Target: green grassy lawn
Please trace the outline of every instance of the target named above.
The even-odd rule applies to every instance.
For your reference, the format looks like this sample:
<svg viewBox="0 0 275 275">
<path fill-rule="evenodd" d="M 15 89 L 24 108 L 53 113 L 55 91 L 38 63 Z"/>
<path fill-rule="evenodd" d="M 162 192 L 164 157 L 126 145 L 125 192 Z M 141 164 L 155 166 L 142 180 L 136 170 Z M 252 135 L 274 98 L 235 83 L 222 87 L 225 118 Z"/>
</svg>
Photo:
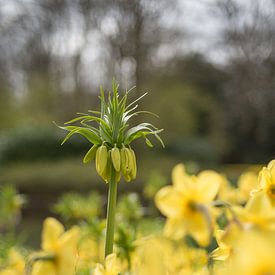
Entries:
<svg viewBox="0 0 275 275">
<path fill-rule="evenodd" d="M 0 170 L 0 183 L 11 183 L 15 185 L 20 189 L 29 191 L 34 190 L 44 191 L 48 190 L 55 191 L 62 191 L 75 190 L 84 191 L 94 189 L 101 190 L 105 190 L 106 185 L 98 175 L 95 170 L 94 163 L 87 165 L 82 164 L 81 157 L 72 158 L 56 161 L 48 161 L 12 163 L 1 167 Z M 170 158 L 158 157 L 157 160 L 145 159 L 138 163 L 138 175 L 137 180 L 129 184 L 121 183 L 121 188 L 128 190 L 133 188 L 135 190 L 139 189 L 140 183 L 146 181 L 151 171 L 155 170 L 159 171 L 170 179 L 170 173 L 171 169 L 176 162 Z"/>
</svg>

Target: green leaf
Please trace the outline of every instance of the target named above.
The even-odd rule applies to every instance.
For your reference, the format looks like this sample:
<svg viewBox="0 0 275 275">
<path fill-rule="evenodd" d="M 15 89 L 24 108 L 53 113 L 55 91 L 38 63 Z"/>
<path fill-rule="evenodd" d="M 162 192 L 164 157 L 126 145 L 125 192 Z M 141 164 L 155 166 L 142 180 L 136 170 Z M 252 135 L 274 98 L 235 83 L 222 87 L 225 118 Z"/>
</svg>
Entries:
<svg viewBox="0 0 275 275">
<path fill-rule="evenodd" d="M 64 125 L 70 124 L 84 119 L 90 118 L 90 116 L 88 115 L 83 115 L 85 116 L 81 116 L 73 119 L 64 123 Z"/>
<path fill-rule="evenodd" d="M 63 126 L 57 126 L 60 128 L 71 132 L 64 138 L 64 139 L 61 144 L 63 145 L 71 136 L 75 134 L 79 134 L 83 136 L 90 142 L 94 144 L 101 144 L 102 142 L 100 138 L 97 133 L 96 133 L 91 129 L 82 127 L 72 126 L 67 126 L 61 127 Z"/>
<path fill-rule="evenodd" d="M 156 127 L 149 123 L 142 123 L 138 125 L 131 128 L 126 132 L 125 139 L 130 139 L 130 137 L 140 131 L 151 131 L 149 132 L 154 131 L 150 128 L 152 128 L 156 130 L 159 130 Z"/>
<path fill-rule="evenodd" d="M 135 104 L 137 103 L 135 102 L 137 102 L 142 99 L 142 98 L 148 94 L 147 92 L 145 93 L 135 100 L 129 104 L 126 108 L 126 109 L 130 109 L 128 108 Z"/>
<path fill-rule="evenodd" d="M 147 138 L 145 138 L 145 141 L 148 146 L 152 148 L 153 146 L 153 145 L 149 139 Z"/>
</svg>

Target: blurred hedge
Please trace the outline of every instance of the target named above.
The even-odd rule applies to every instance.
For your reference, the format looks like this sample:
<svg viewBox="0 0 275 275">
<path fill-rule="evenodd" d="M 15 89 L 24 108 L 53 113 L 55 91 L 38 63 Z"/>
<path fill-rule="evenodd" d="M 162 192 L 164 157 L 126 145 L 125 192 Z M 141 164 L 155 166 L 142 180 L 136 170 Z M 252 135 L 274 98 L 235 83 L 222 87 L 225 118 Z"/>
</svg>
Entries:
<svg viewBox="0 0 275 275">
<path fill-rule="evenodd" d="M 10 130 L 0 134 L 0 161 L 2 165 L 6 163 L 22 161 L 25 162 L 31 162 L 39 160 L 55 160 L 72 156 L 84 154 L 89 147 L 89 143 L 80 137 L 74 137 L 62 146 L 60 146 L 62 140 L 64 136 L 64 134 L 57 130 L 54 125 L 51 127 L 23 127 Z"/>
</svg>

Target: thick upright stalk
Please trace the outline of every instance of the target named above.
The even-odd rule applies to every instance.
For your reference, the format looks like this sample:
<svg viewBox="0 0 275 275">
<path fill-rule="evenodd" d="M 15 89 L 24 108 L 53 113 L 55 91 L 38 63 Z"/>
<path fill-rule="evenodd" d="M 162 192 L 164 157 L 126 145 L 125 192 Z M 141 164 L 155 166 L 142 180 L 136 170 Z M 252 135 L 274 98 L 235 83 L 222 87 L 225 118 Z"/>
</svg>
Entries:
<svg viewBox="0 0 275 275">
<path fill-rule="evenodd" d="M 114 230 L 115 226 L 115 214 L 116 210 L 117 190 L 116 173 L 113 167 L 112 166 L 111 175 L 111 180 L 109 183 L 108 199 L 107 214 L 107 225 L 106 232 L 105 253 L 105 257 L 112 253 L 113 253 Z"/>
</svg>

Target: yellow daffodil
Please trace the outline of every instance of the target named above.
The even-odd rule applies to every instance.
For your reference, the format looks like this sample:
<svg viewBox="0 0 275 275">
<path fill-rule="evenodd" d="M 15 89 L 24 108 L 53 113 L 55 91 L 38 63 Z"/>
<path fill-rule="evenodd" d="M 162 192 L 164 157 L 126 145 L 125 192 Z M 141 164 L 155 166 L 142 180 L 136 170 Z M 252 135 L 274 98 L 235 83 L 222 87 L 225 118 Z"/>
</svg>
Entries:
<svg viewBox="0 0 275 275">
<path fill-rule="evenodd" d="M 139 275 L 150 275 L 154 274 L 163 275 L 180 275 L 207 274 L 205 269 L 207 261 L 206 251 L 202 249 L 196 249 L 191 247 L 187 247 L 184 242 L 175 242 L 165 238 L 156 235 L 139 240 L 138 244 L 134 259 L 134 268 L 133 273 Z"/>
<path fill-rule="evenodd" d="M 235 222 L 231 222 L 227 227 L 225 230 L 222 230 L 218 229 L 215 234 L 216 240 L 218 244 L 218 248 L 217 248 L 210 253 L 210 257 L 214 260 L 219 261 L 225 261 L 232 255 L 234 244 L 240 238 L 241 234 L 243 231 L 240 225 L 241 224 L 239 224 Z"/>
<path fill-rule="evenodd" d="M 78 270 L 85 270 L 90 269 L 94 267 L 95 262 L 97 262 L 101 259 L 99 254 L 104 254 L 104 250 L 103 252 L 104 247 L 95 240 L 90 238 L 86 238 L 80 242 L 78 249 L 78 262 L 77 264 Z M 101 250 L 101 253 L 98 252 Z"/>
<path fill-rule="evenodd" d="M 267 194 L 263 192 L 257 192 L 251 197 L 247 203 L 244 208 L 238 207 L 233 207 L 234 211 L 238 216 L 242 223 L 244 223 L 244 227 L 247 228 L 253 227 L 258 229 L 271 231 L 275 229 L 275 209 L 272 205 L 271 201 L 269 199 Z"/>
<path fill-rule="evenodd" d="M 223 242 L 222 237 L 225 232 L 224 230 L 217 230 L 216 235 L 216 239 L 218 244 L 218 248 L 217 248 L 211 252 L 210 257 L 214 260 L 221 261 L 225 261 L 230 256 L 231 252 L 231 248 L 227 243 Z"/>
<path fill-rule="evenodd" d="M 271 275 L 275 274 L 275 264 L 274 257 L 275 253 L 274 238 L 274 234 L 273 236 L 262 234 L 258 232 L 253 231 L 249 231 L 244 234 L 239 240 L 234 251 L 235 251 L 231 260 L 228 264 L 226 269 L 224 268 L 219 272 L 214 273 L 220 275 L 218 274 L 230 275 L 234 274 L 249 275 Z"/>
<path fill-rule="evenodd" d="M 173 169 L 172 175 L 173 185 L 162 188 L 156 195 L 156 205 L 162 213 L 167 219 L 164 231 L 165 235 L 174 239 L 179 239 L 188 233 L 201 245 L 205 246 L 209 244 L 213 227 L 213 221 L 210 204 L 217 194 L 219 189 L 220 183 L 222 179 L 220 175 L 212 171 L 203 171 L 197 176 L 190 176 L 186 174 L 184 166 L 180 164 Z"/>
<path fill-rule="evenodd" d="M 121 271 L 121 264 L 119 260 L 116 255 L 116 254 L 113 253 L 108 255 L 105 260 L 105 264 L 104 265 L 100 264 L 97 264 L 95 269 L 93 275 L 118 275 Z"/>
<path fill-rule="evenodd" d="M 238 202 L 241 203 L 247 202 L 250 196 L 250 192 L 257 187 L 258 183 L 258 177 L 256 172 L 252 171 L 249 171 L 242 173 L 239 178 L 238 181 L 237 186 L 238 184 Z"/>
<path fill-rule="evenodd" d="M 175 246 L 174 245 L 167 256 L 168 274 L 190 275 L 199 274 L 203 275 L 208 273 L 207 266 L 208 258 L 205 249 L 200 249 L 189 247 L 185 245 Z"/>
<path fill-rule="evenodd" d="M 221 175 L 220 176 L 220 186 L 218 194 L 218 199 L 230 203 L 235 204 L 237 201 L 237 189 L 233 187 L 226 177 L 227 176 Z"/>
<path fill-rule="evenodd" d="M 14 249 L 11 249 L 9 253 L 7 267 L 4 269 L 0 271 L 0 275 L 22 275 L 24 274 L 25 266 L 25 262 L 23 257 L 19 252 Z"/>
<path fill-rule="evenodd" d="M 166 255 L 171 253 L 171 247 L 167 239 L 161 238 L 157 236 L 152 236 L 148 237 L 145 237 L 137 241 L 137 247 L 136 252 L 133 259 L 133 264 L 134 274 L 141 275 L 153 275 L 151 274 L 166 275 L 167 273 L 167 262 Z M 153 247 L 153 252 L 152 250 Z"/>
<path fill-rule="evenodd" d="M 66 232 L 65 233 L 63 225 L 53 218 L 47 218 L 44 222 L 42 234 L 42 250 L 41 259 L 46 258 L 40 261 L 36 261 L 33 266 L 32 275 L 75 275 L 77 256 L 77 245 L 79 237 L 79 231 L 77 227 L 74 227 Z M 53 259 L 45 260 L 48 257 Z"/>
<path fill-rule="evenodd" d="M 259 174 L 259 185 L 260 185 L 258 189 L 252 191 L 251 193 L 252 195 L 258 192 L 265 192 L 269 197 L 273 206 L 275 206 L 275 160 L 271 160 L 268 165 L 261 170 Z"/>
</svg>

